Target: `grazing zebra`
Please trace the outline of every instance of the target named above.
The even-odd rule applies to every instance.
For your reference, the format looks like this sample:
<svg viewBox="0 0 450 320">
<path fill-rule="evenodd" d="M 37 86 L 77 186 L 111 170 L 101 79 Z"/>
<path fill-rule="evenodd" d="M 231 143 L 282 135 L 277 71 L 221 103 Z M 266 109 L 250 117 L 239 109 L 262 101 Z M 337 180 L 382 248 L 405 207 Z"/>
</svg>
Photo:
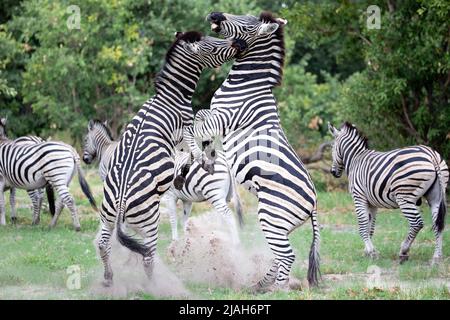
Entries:
<svg viewBox="0 0 450 320">
<path fill-rule="evenodd" d="M 55 214 L 52 219 L 51 226 L 56 224 L 63 203 L 70 209 L 75 229 L 79 232 L 80 228 L 78 216 L 73 197 L 69 193 L 68 186 L 75 172 L 75 167 L 77 170 L 80 184 L 83 191 L 95 209 L 95 201 L 91 194 L 87 183 L 83 176 L 78 155 L 74 152 L 73 148 L 63 143 L 57 142 L 45 142 L 37 144 L 33 143 L 17 143 L 6 138 L 6 119 L 0 120 L 0 225 L 6 225 L 4 193 L 5 188 L 18 188 L 28 190 L 33 190 L 40 189 L 49 184 L 58 192 L 59 198 L 56 204 Z M 39 223 L 39 211 L 33 211 L 33 224 Z"/>
<path fill-rule="evenodd" d="M 192 124 L 193 120 L 191 100 L 202 70 L 206 67 L 218 67 L 238 54 L 244 44 L 243 41 L 229 41 L 202 36 L 199 32 L 177 33 L 176 39 L 167 53 L 165 64 L 155 80 L 156 94 L 146 102 L 127 126 L 115 150 L 109 171 L 104 183 L 104 198 L 101 209 L 101 228 L 98 247 L 105 268 L 103 285 L 107 286 L 111 285 L 113 276 L 110 264 L 110 237 L 115 227 L 117 227 L 117 237 L 121 244 L 143 256 L 143 263 L 146 274 L 150 278 L 153 271 L 153 264 L 158 232 L 160 198 L 172 185 L 174 174 L 174 166 L 173 155 L 175 147 L 181 142 L 183 134 L 183 126 Z M 125 223 L 144 239 L 140 241 L 126 234 L 121 226 Z"/>
<path fill-rule="evenodd" d="M 172 240 L 178 240 L 176 204 L 179 199 L 183 202 L 183 226 L 191 212 L 193 202 L 198 202 L 209 201 L 217 211 L 221 213 L 230 228 L 234 242 L 238 244 L 239 240 L 236 224 L 228 207 L 227 202 L 232 199 L 235 205 L 235 210 L 242 225 L 242 213 L 240 199 L 234 184 L 224 157 L 223 153 L 219 153 L 219 159 L 215 165 L 214 175 L 210 175 L 205 172 L 199 163 L 194 163 L 190 168 L 187 174 L 187 182 L 180 191 L 173 186 L 164 194 L 165 200 L 167 201 L 172 233 Z M 107 175 L 112 155 L 117 144 L 113 139 L 110 130 L 106 124 L 98 120 L 90 120 L 88 124 L 88 134 L 86 134 L 83 155 L 83 161 L 90 165 L 95 158 L 99 158 L 99 172 L 103 182 Z M 189 160 L 190 154 L 182 151 L 175 152 L 175 172 Z"/>
<path fill-rule="evenodd" d="M 379 152 L 368 148 L 367 140 L 351 123 L 345 123 L 339 131 L 329 123 L 329 130 L 334 137 L 334 141 L 332 153 L 333 161 L 331 172 L 337 178 L 341 176 L 344 168 L 349 180 L 349 189 L 355 205 L 360 235 L 364 242 L 366 254 L 375 258 L 377 254 L 371 240 L 374 232 L 377 208 L 385 208 L 389 209 L 400 208 L 409 223 L 409 232 L 402 244 L 399 255 L 401 263 L 406 261 L 412 243 L 423 226 L 423 221 L 418 208 L 422 197 L 426 198 L 431 209 L 434 233 L 436 237 L 436 245 L 432 262 L 435 263 L 442 259 L 442 232 L 445 226 L 446 204 L 445 190 L 449 179 L 449 170 L 445 162 L 437 152 L 428 147 L 423 145 L 407 147 L 385 152 Z"/>
<path fill-rule="evenodd" d="M 271 14 L 263 13 L 259 18 L 249 15 L 241 16 L 219 13 L 211 13 L 207 18 L 211 23 L 212 30 L 227 38 L 238 38 L 247 42 L 247 49 L 237 57 L 227 78 L 212 98 L 210 115 L 205 114 L 204 121 L 186 129 L 185 139 L 191 148 L 196 160 L 201 158 L 200 151 L 193 138 L 208 139 L 215 137 L 223 137 L 223 147 L 232 171 L 237 181 L 258 197 L 258 216 L 262 230 L 275 257 L 274 261 L 268 272 L 253 288 L 257 291 L 288 288 L 290 271 L 295 258 L 288 236 L 291 232 L 311 217 L 313 236 L 309 257 L 308 280 L 311 286 L 318 285 L 319 269 L 319 232 L 316 207 L 316 192 L 310 176 L 300 159 L 288 142 L 281 126 L 275 98 L 271 89 L 281 82 L 284 57 L 283 25 L 287 22 L 282 19 L 275 19 Z"/>
</svg>

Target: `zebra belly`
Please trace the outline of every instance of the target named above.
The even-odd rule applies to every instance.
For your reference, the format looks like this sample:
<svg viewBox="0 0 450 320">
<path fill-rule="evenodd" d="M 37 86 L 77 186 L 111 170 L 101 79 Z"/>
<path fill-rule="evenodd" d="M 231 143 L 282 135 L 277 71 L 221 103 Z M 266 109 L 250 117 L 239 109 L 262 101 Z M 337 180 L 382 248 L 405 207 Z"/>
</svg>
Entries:
<svg viewBox="0 0 450 320">
<path fill-rule="evenodd" d="M 35 178 L 28 182 L 13 181 L 9 179 L 4 180 L 6 181 L 5 186 L 10 187 L 27 190 L 33 190 L 45 187 L 47 181 L 43 178 L 42 174 L 37 173 L 39 174 L 36 174 Z"/>
</svg>

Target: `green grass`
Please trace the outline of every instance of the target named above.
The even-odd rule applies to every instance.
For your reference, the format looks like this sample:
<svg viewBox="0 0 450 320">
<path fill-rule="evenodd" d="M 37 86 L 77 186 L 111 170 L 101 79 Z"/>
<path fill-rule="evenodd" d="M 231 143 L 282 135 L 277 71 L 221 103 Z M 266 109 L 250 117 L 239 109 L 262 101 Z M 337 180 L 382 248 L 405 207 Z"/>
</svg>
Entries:
<svg viewBox="0 0 450 320">
<path fill-rule="evenodd" d="M 381 255 L 375 262 L 364 256 L 364 246 L 357 231 L 357 224 L 349 194 L 344 192 L 319 193 L 319 221 L 322 225 L 321 236 L 321 267 L 323 279 L 320 289 L 285 292 L 276 292 L 254 295 L 245 291 L 193 282 L 183 282 L 194 298 L 204 299 L 450 299 L 450 229 L 448 223 L 444 236 L 444 262 L 432 268 L 429 264 L 434 248 L 434 237 L 432 232 L 429 210 L 423 206 L 425 225 L 412 247 L 409 261 L 402 265 L 398 264 L 397 256 L 400 245 L 408 230 L 407 222 L 398 210 L 381 211 L 378 217 L 374 240 L 374 244 Z M 97 256 L 94 241 L 98 226 L 98 218 L 81 192 L 75 178 L 71 186 L 81 217 L 82 231 L 78 233 L 73 231 L 69 212 L 65 209 L 56 228 L 48 231 L 49 213 L 43 213 L 40 226 L 31 226 L 31 210 L 27 207 L 29 200 L 25 192 L 18 191 L 18 224 L 14 226 L 9 223 L 9 202 L 7 208 L 8 226 L 0 228 L 0 299 L 31 299 L 35 298 L 56 299 L 107 299 L 111 296 L 97 292 L 91 288 L 98 286 L 102 275 L 102 264 Z M 310 223 L 308 222 L 289 236 L 298 257 L 291 274 L 300 279 L 305 279 L 305 265 L 312 236 Z M 250 248 L 256 240 L 264 242 L 255 214 L 256 198 L 241 190 L 245 212 L 246 225 L 241 233 L 241 238 L 245 247 Z M 176 274 L 176 267 L 165 257 L 170 241 L 170 228 L 167 217 L 163 216 L 161 224 L 158 251 L 167 266 Z M 69 265 L 80 265 L 82 273 L 81 290 L 70 290 L 66 288 L 67 275 L 66 270 Z M 95 170 L 86 170 L 87 178 L 99 204 L 101 200 L 102 186 Z M 382 285 L 374 287 L 367 286 L 368 268 L 374 265 L 380 268 Z M 209 204 L 194 204 L 193 215 L 198 215 L 210 209 Z M 148 293 L 135 292 L 125 298 L 153 299 L 158 298 Z M 115 275 L 120 274 L 121 269 L 115 269 Z M 143 268 L 138 264 L 135 268 Z"/>
</svg>

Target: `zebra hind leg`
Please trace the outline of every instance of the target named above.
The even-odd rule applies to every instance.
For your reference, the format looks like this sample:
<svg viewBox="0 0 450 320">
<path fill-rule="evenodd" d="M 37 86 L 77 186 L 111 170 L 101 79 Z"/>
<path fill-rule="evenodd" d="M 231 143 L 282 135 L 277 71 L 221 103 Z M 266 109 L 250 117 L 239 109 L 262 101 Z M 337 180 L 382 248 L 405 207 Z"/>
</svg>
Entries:
<svg viewBox="0 0 450 320">
<path fill-rule="evenodd" d="M 101 225 L 100 236 L 99 236 L 97 245 L 98 247 L 100 256 L 104 265 L 104 281 L 101 283 L 106 287 L 110 287 L 113 283 L 113 274 L 110 261 L 111 249 L 111 243 L 110 239 L 113 231 L 113 228 L 108 227 L 107 225 L 102 222 Z"/>
<path fill-rule="evenodd" d="M 6 212 L 4 194 L 4 181 L 1 176 L 0 179 L 0 225 L 6 225 Z"/>
<path fill-rule="evenodd" d="M 11 222 L 14 224 L 16 224 L 17 220 L 16 211 L 16 201 L 15 203 L 16 189 L 12 187 L 11 186 L 10 193 L 10 198 L 11 216 Z"/>
<path fill-rule="evenodd" d="M 38 225 L 40 222 L 40 213 L 42 201 L 42 195 L 39 189 L 37 190 L 32 190 L 28 191 L 28 194 L 32 202 L 33 208 L 33 216 L 32 225 Z"/>
<path fill-rule="evenodd" d="M 50 224 L 50 228 L 52 228 L 56 226 L 58 220 L 61 213 L 63 209 L 64 205 L 62 202 L 61 198 L 58 198 L 55 203 L 55 213 L 52 219 Z"/>
<path fill-rule="evenodd" d="M 407 201 L 402 199 L 397 201 L 403 214 L 409 222 L 409 231 L 406 239 L 402 242 L 400 251 L 399 256 L 400 263 L 403 263 L 409 259 L 409 252 L 410 248 L 418 233 L 424 226 L 423 220 L 418 209 L 416 205 L 416 201 Z"/>
<path fill-rule="evenodd" d="M 433 226 L 432 228 L 435 236 L 435 250 L 431 262 L 432 266 L 441 262 L 443 257 L 442 251 L 443 237 L 443 231 L 438 222 L 440 210 L 444 210 L 443 214 L 445 218 L 446 208 L 443 202 L 446 198 L 442 199 L 442 192 L 437 179 L 436 181 L 430 189 L 425 196 L 430 207 L 431 211 Z"/>
</svg>

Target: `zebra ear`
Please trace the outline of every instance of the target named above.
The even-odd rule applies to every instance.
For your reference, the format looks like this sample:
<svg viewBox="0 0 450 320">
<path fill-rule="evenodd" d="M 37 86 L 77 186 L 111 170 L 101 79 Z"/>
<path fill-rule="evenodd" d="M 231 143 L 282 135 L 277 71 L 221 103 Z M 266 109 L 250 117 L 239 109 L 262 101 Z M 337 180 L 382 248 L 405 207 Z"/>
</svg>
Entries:
<svg viewBox="0 0 450 320">
<path fill-rule="evenodd" d="M 285 25 L 289 22 L 285 19 L 281 18 L 277 18 L 276 20 L 279 24 L 284 25 Z"/>
<path fill-rule="evenodd" d="M 106 126 L 107 128 L 108 124 L 108 120 L 106 120 L 103 122 L 104 126 Z"/>
<path fill-rule="evenodd" d="M 183 32 L 180 32 L 178 31 L 174 33 L 175 37 L 178 38 L 183 35 Z"/>
<path fill-rule="evenodd" d="M 329 121 L 328 123 L 328 128 L 330 133 L 335 137 L 339 134 L 339 130 L 334 127 Z"/>
<path fill-rule="evenodd" d="M 279 27 L 279 24 L 277 23 L 263 23 L 260 27 L 258 33 L 258 35 L 267 35 L 271 34 L 276 31 Z"/>
<path fill-rule="evenodd" d="M 6 126 L 7 120 L 7 118 L 2 118 L 1 117 L 0 122 L 2 126 Z"/>
<path fill-rule="evenodd" d="M 88 129 L 91 130 L 94 128 L 94 121 L 93 120 L 89 120 L 88 125 Z"/>
</svg>

